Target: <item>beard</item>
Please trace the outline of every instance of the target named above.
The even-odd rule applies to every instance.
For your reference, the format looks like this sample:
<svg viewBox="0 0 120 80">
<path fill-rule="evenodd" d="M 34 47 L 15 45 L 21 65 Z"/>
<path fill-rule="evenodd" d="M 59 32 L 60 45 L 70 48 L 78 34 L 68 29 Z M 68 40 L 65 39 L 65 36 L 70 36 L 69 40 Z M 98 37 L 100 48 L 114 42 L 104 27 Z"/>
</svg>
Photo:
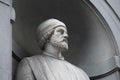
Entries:
<svg viewBox="0 0 120 80">
<path fill-rule="evenodd" d="M 61 40 L 61 41 L 54 38 L 49 42 L 53 45 L 53 46 L 58 48 L 62 51 L 67 51 L 68 49 L 68 43 L 66 39 Z"/>
</svg>

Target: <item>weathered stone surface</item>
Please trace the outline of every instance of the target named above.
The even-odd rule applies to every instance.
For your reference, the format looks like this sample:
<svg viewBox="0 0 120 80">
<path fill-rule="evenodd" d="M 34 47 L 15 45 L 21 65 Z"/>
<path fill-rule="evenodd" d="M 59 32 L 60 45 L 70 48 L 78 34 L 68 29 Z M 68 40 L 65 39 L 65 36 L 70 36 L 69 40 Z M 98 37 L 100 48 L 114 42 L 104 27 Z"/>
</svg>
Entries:
<svg viewBox="0 0 120 80">
<path fill-rule="evenodd" d="M 11 6 L 12 6 L 12 0 L 0 0 L 0 2 L 6 5 Z"/>
<path fill-rule="evenodd" d="M 11 74 L 12 72 L 12 28 L 10 22 L 11 9 L 12 8 L 0 2 L 0 80 L 11 80 L 12 78 Z M 8 1 L 9 3 L 9 0 L 5 0 Z"/>
</svg>

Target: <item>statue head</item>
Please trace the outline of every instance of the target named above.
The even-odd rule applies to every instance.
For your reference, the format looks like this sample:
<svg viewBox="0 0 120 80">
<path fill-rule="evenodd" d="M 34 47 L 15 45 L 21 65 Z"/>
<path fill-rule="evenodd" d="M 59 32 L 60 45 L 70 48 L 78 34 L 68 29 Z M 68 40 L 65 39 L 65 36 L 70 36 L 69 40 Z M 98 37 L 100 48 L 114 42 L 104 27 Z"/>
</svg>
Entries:
<svg viewBox="0 0 120 80">
<path fill-rule="evenodd" d="M 52 46 L 60 48 L 62 50 L 67 50 L 68 48 L 67 38 L 68 38 L 67 30 L 66 25 L 62 22 L 56 19 L 49 19 L 43 22 L 38 26 L 37 32 L 37 36 L 38 40 L 37 38 L 40 47 L 43 51 L 47 43 L 50 43 Z"/>
</svg>

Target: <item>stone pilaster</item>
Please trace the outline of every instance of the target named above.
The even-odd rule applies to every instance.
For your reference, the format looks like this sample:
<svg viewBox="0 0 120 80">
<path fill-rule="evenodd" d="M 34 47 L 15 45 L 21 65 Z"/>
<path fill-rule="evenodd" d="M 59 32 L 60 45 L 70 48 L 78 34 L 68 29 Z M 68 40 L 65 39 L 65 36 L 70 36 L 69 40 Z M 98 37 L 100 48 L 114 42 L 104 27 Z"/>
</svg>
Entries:
<svg viewBox="0 0 120 80">
<path fill-rule="evenodd" d="M 10 21 L 11 23 L 12 18 L 15 18 L 14 16 L 15 16 L 14 10 L 13 9 L 11 5 L 12 5 L 12 1 L 10 0 L 0 0 L 0 80 L 12 80 L 12 73 L 11 75 L 12 71 L 12 27 Z"/>
</svg>

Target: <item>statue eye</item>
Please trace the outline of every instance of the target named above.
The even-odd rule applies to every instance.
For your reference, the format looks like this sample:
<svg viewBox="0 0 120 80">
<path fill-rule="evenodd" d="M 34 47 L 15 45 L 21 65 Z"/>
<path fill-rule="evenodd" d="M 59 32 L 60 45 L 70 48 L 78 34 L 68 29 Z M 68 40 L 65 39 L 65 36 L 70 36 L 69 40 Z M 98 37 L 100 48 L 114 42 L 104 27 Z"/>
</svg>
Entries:
<svg viewBox="0 0 120 80">
<path fill-rule="evenodd" d="M 63 34 L 64 32 L 64 30 L 63 29 L 60 29 L 56 31 L 60 33 Z"/>
</svg>

